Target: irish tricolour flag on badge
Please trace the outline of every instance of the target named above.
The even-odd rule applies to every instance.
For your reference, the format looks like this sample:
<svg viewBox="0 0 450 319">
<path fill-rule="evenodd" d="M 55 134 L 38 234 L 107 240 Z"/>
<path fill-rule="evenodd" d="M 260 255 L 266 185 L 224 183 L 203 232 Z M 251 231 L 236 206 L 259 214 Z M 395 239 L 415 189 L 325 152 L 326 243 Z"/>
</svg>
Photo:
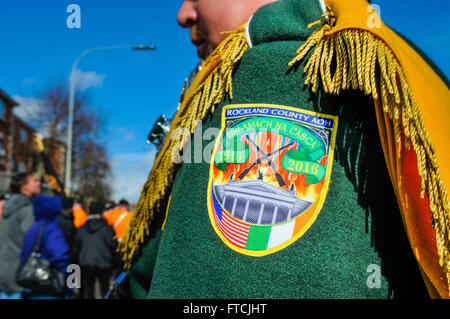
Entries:
<svg viewBox="0 0 450 319">
<path fill-rule="evenodd" d="M 303 235 L 314 222 L 320 211 L 327 192 L 332 163 L 335 137 L 338 121 L 337 117 L 279 105 L 255 105 L 232 105 L 223 107 L 221 134 L 216 143 L 211 164 L 208 191 L 208 209 L 211 222 L 217 234 L 228 247 L 240 253 L 253 256 L 263 256 L 280 250 L 291 244 Z"/>
</svg>

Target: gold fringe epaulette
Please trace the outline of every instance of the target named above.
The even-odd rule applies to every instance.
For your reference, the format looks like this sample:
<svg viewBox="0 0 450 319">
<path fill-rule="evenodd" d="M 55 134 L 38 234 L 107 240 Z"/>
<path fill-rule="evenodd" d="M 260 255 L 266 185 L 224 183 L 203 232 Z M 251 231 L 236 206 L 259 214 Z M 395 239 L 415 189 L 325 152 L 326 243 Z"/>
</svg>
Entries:
<svg viewBox="0 0 450 319">
<path fill-rule="evenodd" d="M 393 52 L 385 42 L 374 34 L 364 29 L 350 28 L 344 29 L 331 33 L 336 17 L 329 11 L 322 15 L 324 19 L 310 24 L 309 28 L 318 24 L 322 24 L 297 51 L 297 56 L 288 64 L 291 67 L 306 56 L 310 50 L 314 49 L 303 70 L 307 75 L 304 85 L 311 85 L 311 91 L 316 92 L 320 79 L 324 92 L 330 94 L 339 94 L 343 90 L 358 90 L 372 96 L 374 100 L 380 99 L 383 110 L 388 115 L 393 125 L 396 143 L 401 143 L 402 135 L 407 149 L 412 145 L 417 158 L 417 167 L 421 185 L 421 197 L 428 196 L 432 225 L 436 232 L 436 240 L 440 264 L 446 273 L 449 286 L 450 286 L 450 217 L 448 193 L 441 177 L 432 141 L 429 137 L 422 118 L 421 113 L 399 62 Z"/>
<path fill-rule="evenodd" d="M 244 26 L 234 31 L 228 32 L 229 36 L 215 49 L 204 63 L 185 96 L 173 121 L 165 142 L 155 161 L 147 181 L 141 191 L 141 196 L 134 210 L 130 223 L 123 241 L 119 246 L 125 260 L 124 269 L 130 269 L 133 258 L 140 246 L 149 234 L 149 226 L 154 218 L 155 213 L 160 211 L 160 206 L 167 196 L 174 179 L 176 166 L 175 157 L 179 155 L 189 138 L 189 134 L 173 134 L 177 128 L 183 128 L 185 132 L 193 133 L 198 121 L 203 120 L 208 111 L 214 112 L 215 107 L 222 99 L 225 93 L 232 99 L 232 74 L 234 66 L 241 58 L 248 47 Z"/>
</svg>

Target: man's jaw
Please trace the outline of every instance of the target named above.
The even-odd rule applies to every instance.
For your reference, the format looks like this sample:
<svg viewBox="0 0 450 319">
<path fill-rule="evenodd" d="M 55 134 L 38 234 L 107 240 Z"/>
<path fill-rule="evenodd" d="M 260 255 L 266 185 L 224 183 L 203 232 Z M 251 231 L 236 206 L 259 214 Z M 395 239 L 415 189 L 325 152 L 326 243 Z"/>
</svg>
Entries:
<svg viewBox="0 0 450 319">
<path fill-rule="evenodd" d="M 206 55 L 206 51 L 207 41 L 202 39 L 191 39 L 195 47 L 196 45 L 197 51 L 197 55 L 203 60 L 206 58 L 205 53 Z"/>
<path fill-rule="evenodd" d="M 197 47 L 197 54 L 202 60 L 206 60 L 209 55 L 213 52 L 214 48 L 210 43 L 205 41 L 206 42 L 204 42 L 198 46 Z"/>
<path fill-rule="evenodd" d="M 202 32 L 197 26 L 193 26 L 190 31 L 190 35 L 192 43 L 197 47 L 197 55 L 203 60 L 205 60 L 210 54 L 213 50 L 214 48 L 212 44 L 208 41 L 208 37 L 206 33 L 207 32 Z"/>
</svg>

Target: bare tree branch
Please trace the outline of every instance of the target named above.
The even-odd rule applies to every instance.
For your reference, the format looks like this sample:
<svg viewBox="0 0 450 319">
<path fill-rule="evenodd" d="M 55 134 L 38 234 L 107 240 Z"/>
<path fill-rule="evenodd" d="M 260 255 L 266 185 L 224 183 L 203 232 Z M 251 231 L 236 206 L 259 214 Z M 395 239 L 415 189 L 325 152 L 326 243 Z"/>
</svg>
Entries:
<svg viewBox="0 0 450 319">
<path fill-rule="evenodd" d="M 107 200 L 111 194 L 111 190 L 108 181 L 111 171 L 105 148 L 100 141 L 100 133 L 104 123 L 101 114 L 90 107 L 90 97 L 87 93 L 77 92 L 74 102 L 73 142 L 72 157 L 72 173 L 73 183 L 76 193 L 85 198 L 95 198 L 98 200 Z M 42 101 L 42 107 L 33 114 L 31 125 L 46 137 L 46 145 L 45 146 L 49 153 L 53 153 L 57 146 L 55 141 L 61 141 L 65 142 L 67 137 L 68 117 L 68 104 L 69 94 L 66 82 L 58 82 L 40 91 L 35 95 Z"/>
</svg>

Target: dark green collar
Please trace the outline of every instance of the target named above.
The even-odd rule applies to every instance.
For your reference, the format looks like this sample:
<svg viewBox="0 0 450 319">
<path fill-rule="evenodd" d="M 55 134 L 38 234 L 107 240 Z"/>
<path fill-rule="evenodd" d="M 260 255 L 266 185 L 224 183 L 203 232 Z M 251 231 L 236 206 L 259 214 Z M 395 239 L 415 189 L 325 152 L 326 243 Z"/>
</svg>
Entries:
<svg viewBox="0 0 450 319">
<path fill-rule="evenodd" d="M 279 0 L 262 7 L 254 14 L 250 21 L 247 34 L 250 38 L 250 47 L 264 43 L 275 41 L 305 41 L 316 28 L 308 29 L 307 25 L 315 21 L 320 20 L 323 12 L 319 0 Z"/>
</svg>

